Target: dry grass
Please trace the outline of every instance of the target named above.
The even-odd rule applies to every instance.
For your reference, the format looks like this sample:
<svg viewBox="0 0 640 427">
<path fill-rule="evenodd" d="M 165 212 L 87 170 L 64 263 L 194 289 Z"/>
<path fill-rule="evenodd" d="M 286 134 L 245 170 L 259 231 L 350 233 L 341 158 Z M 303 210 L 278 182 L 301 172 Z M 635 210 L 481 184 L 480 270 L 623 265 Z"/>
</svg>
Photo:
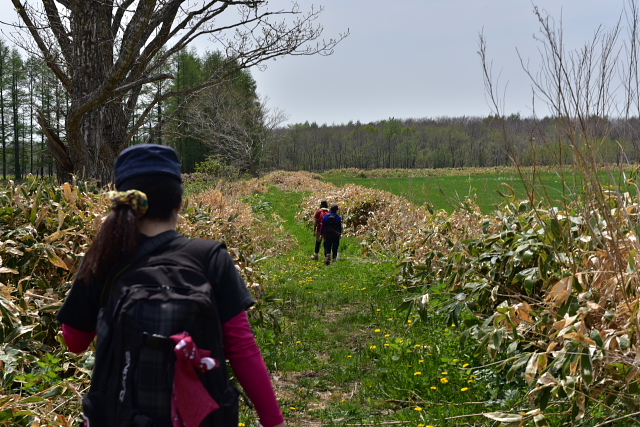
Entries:
<svg viewBox="0 0 640 427">
<path fill-rule="evenodd" d="M 273 185 L 282 190 L 289 191 L 310 191 L 314 193 L 325 193 L 336 188 L 333 184 L 323 182 L 320 175 L 304 171 L 296 172 L 277 171 L 268 174 L 261 179 L 269 185 Z"/>
<path fill-rule="evenodd" d="M 350 184 L 341 188 L 331 185 L 325 185 L 319 189 L 315 188 L 307 199 L 299 215 L 300 219 L 312 225 L 313 212 L 317 210 L 321 200 L 327 200 L 330 204 L 338 204 L 345 224 L 345 236 L 354 236 L 360 239 L 363 252 L 367 255 L 371 253 L 385 252 L 399 255 L 421 257 L 428 251 L 437 250 L 447 254 L 450 247 L 449 239 L 457 240 L 476 235 L 481 232 L 481 224 L 486 217 L 476 205 L 474 211 L 456 211 L 450 214 L 442 210 L 432 213 L 425 207 L 417 207 L 404 198 L 385 191 Z M 297 184 L 300 180 L 293 180 Z"/>
</svg>

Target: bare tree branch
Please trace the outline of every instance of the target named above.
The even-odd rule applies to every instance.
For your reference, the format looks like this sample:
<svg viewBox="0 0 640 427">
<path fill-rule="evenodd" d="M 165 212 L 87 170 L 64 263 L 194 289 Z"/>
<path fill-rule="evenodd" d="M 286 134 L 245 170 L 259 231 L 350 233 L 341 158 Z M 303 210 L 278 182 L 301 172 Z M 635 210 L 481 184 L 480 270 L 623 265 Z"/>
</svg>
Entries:
<svg viewBox="0 0 640 427">
<path fill-rule="evenodd" d="M 59 63 L 57 61 L 57 56 L 52 53 L 48 45 L 44 41 L 40 34 L 41 27 L 37 27 L 33 22 L 27 11 L 20 0 L 12 0 L 12 2 L 22 20 L 23 20 L 27 29 L 33 38 L 42 53 L 47 65 L 54 73 L 66 89 L 71 93 L 73 93 L 73 86 L 70 79 L 62 70 Z"/>
</svg>

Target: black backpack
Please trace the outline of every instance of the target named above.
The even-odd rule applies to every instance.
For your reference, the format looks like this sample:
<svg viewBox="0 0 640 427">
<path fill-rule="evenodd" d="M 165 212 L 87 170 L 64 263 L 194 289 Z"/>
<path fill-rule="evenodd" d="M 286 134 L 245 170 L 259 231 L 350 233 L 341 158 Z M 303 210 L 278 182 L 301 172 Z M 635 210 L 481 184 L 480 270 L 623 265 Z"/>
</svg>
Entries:
<svg viewBox="0 0 640 427">
<path fill-rule="evenodd" d="M 341 235 L 340 234 L 338 220 L 335 213 L 329 213 L 325 215 L 323 227 L 324 227 L 324 234 L 329 237 L 333 237 Z"/>
<path fill-rule="evenodd" d="M 148 256 L 169 241 L 182 245 L 204 243 L 180 236 L 178 232 L 168 232 L 151 239 L 141 246 L 132 264 L 118 268 L 104 290 L 110 293 L 116 285 L 123 290 L 116 302 L 111 297 L 101 310 L 98 319 L 98 341 L 90 392 L 82 399 L 86 427 L 172 427 L 171 414 L 171 400 L 175 359 L 174 344 L 169 336 L 186 331 L 200 349 L 209 350 L 220 367 L 198 375 L 206 389 L 220 407 L 204 419 L 202 426 L 236 427 L 238 423 L 238 390 L 229 379 L 223 350 L 222 331 L 210 284 L 205 277 L 206 260 L 202 260 L 202 269 L 179 265 L 171 259 L 171 251 Z M 193 253 L 209 253 L 205 249 Z M 212 241 L 204 241 L 209 247 Z"/>
</svg>

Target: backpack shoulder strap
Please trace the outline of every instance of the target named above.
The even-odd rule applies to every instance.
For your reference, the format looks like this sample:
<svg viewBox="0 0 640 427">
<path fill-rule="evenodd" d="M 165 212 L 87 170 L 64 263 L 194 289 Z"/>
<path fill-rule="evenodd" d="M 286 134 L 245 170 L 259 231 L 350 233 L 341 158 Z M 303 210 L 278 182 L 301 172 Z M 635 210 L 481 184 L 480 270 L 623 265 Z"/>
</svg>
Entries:
<svg viewBox="0 0 640 427">
<path fill-rule="evenodd" d="M 106 291 L 109 289 L 109 297 L 116 279 L 126 270 L 139 260 L 165 244 L 183 236 L 173 229 L 150 238 L 137 248 L 135 255 L 131 259 L 118 263 L 112 270 L 102 289 L 99 306 L 103 306 Z"/>
</svg>

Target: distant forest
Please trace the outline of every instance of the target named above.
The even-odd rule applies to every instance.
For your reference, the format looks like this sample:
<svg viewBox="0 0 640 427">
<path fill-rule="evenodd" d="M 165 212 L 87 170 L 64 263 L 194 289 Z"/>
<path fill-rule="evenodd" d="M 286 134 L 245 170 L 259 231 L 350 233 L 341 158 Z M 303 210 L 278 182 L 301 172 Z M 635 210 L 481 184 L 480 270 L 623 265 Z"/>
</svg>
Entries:
<svg viewBox="0 0 640 427">
<path fill-rule="evenodd" d="M 390 119 L 367 124 L 349 122 L 345 125 L 319 126 L 315 123 L 297 124 L 275 129 L 265 153 L 265 165 L 272 169 L 320 171 L 351 167 L 363 169 L 392 168 L 441 168 L 486 167 L 512 165 L 514 161 L 523 166 L 565 164 L 572 163 L 575 152 L 568 144 L 580 145 L 577 150 L 594 154 L 594 160 L 600 163 L 637 163 L 640 159 L 640 122 L 637 118 L 614 120 L 596 117 L 568 122 L 567 118 L 521 118 L 518 114 L 507 117 L 471 117 L 423 119 Z M 576 135 L 575 129 L 580 129 L 580 135 Z"/>
<path fill-rule="evenodd" d="M 233 74 L 229 81 L 195 94 L 189 108 L 177 115 L 171 114 L 183 100 L 177 99 L 161 102 L 146 116 L 144 125 L 136 129 L 132 144 L 146 143 L 156 123 L 167 121 L 164 131 L 153 141 L 175 147 L 180 154 L 184 173 L 213 170 L 253 176 L 272 170 L 305 170 L 318 172 L 341 168 L 377 169 L 382 168 L 456 168 L 512 165 L 514 161 L 523 166 L 565 164 L 571 163 L 581 150 L 592 155 L 597 163 L 637 163 L 640 159 L 640 119 L 611 119 L 594 116 L 582 119 L 552 118 L 523 118 L 516 114 L 510 116 L 404 119 L 391 118 L 366 124 L 360 122 L 329 126 L 306 122 L 278 128 L 285 118 L 282 112 L 268 109 L 257 94 L 256 84 L 248 70 Z M 23 55 L 0 38 L 0 179 L 22 178 L 29 173 L 52 176 L 57 172 L 47 145 L 47 138 L 38 124 L 39 117 L 52 124 L 64 139 L 64 121 L 70 105 L 59 84 L 40 58 Z M 222 63 L 220 53 L 197 54 L 194 50 L 175 53 L 165 70 L 175 77 L 168 82 L 173 90 L 196 84 Z M 150 84 L 144 86 L 132 116 L 135 121 L 162 88 Z"/>
</svg>

